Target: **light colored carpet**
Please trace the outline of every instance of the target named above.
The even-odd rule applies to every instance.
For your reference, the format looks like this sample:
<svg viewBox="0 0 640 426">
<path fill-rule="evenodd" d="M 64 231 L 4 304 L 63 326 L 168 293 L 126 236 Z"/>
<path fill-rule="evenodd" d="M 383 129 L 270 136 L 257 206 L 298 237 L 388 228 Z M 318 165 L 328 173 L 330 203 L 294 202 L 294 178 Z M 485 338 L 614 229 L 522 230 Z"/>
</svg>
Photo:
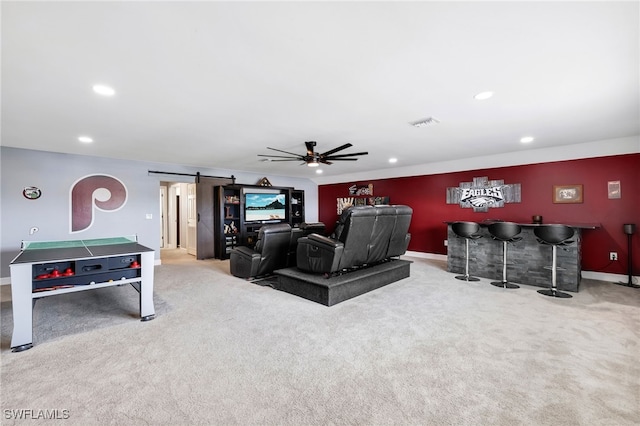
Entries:
<svg viewBox="0 0 640 426">
<path fill-rule="evenodd" d="M 487 279 L 474 284 L 455 280 L 443 262 L 412 258 L 411 277 L 334 306 L 329 307 L 230 276 L 228 261 L 197 261 L 176 251 L 165 251 L 162 266 L 156 267 L 155 294 L 157 318 L 149 322 L 137 321 L 137 294 L 132 288 L 116 287 L 110 292 L 89 291 L 75 294 L 76 300 L 37 302 L 33 319 L 56 324 L 34 329 L 34 348 L 21 353 L 10 353 L 11 309 L 9 302 L 2 302 L 1 368 L 1 424 L 35 424 L 13 419 L 23 409 L 39 415 L 39 410 L 55 410 L 70 417 L 46 424 L 183 425 L 635 425 L 640 421 L 640 290 L 583 279 L 581 291 L 571 299 L 557 300 L 536 294 L 536 286 L 507 291 L 490 285 Z"/>
</svg>

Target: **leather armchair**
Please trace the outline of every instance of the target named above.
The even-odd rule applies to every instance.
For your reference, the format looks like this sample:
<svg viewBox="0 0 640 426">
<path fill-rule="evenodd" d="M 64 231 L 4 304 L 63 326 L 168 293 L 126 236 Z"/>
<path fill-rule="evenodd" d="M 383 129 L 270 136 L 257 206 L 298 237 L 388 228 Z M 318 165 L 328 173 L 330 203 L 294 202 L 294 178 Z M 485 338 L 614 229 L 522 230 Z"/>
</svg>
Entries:
<svg viewBox="0 0 640 426">
<path fill-rule="evenodd" d="M 292 229 L 289 224 L 268 224 L 260 228 L 254 249 L 242 246 L 236 248 L 231 251 L 230 262 L 230 270 L 232 275 L 242 278 L 253 278 L 270 274 L 275 270 L 286 267 L 287 263 L 287 255 L 291 240 Z"/>
</svg>

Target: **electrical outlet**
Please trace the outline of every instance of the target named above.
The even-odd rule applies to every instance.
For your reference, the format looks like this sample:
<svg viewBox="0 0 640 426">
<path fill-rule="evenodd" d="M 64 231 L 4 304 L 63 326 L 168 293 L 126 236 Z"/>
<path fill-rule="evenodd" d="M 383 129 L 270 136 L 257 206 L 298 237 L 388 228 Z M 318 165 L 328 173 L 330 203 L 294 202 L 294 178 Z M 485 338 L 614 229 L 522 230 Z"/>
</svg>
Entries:
<svg viewBox="0 0 640 426">
<path fill-rule="evenodd" d="M 609 257 L 611 261 L 616 261 L 618 260 L 618 256 L 617 252 L 610 252 Z"/>
</svg>

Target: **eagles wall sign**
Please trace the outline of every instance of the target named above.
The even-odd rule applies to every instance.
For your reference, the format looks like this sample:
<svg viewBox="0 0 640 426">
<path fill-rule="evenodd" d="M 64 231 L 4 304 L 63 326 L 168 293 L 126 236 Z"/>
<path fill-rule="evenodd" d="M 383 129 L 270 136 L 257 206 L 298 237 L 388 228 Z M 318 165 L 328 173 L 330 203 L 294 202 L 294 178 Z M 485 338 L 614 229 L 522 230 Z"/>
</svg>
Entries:
<svg viewBox="0 0 640 426">
<path fill-rule="evenodd" d="M 472 182 L 464 182 L 460 183 L 459 187 L 453 187 L 447 188 L 446 200 L 447 204 L 458 204 L 463 208 L 472 208 L 476 212 L 487 212 L 490 207 L 504 207 L 504 203 L 517 203 L 521 202 L 521 184 L 504 184 L 504 180 L 489 180 L 488 177 L 475 177 Z"/>
</svg>

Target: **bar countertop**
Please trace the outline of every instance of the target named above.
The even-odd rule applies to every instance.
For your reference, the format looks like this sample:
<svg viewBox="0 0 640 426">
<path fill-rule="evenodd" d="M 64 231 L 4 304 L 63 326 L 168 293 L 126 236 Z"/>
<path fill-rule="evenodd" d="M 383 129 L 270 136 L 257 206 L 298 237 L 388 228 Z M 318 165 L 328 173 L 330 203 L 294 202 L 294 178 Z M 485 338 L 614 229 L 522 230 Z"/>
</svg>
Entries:
<svg viewBox="0 0 640 426">
<path fill-rule="evenodd" d="M 538 227 L 543 225 L 556 224 L 566 225 L 573 228 L 584 229 L 599 229 L 602 225 L 599 223 L 568 223 L 550 222 L 540 223 L 542 224 L 534 223 L 529 223 L 513 222 L 523 227 L 533 228 Z M 477 223 L 481 226 L 487 226 L 493 223 L 500 222 L 508 222 L 505 220 L 491 219 L 487 219 L 476 223 Z M 449 225 L 457 221 L 445 221 L 445 223 Z"/>
</svg>

